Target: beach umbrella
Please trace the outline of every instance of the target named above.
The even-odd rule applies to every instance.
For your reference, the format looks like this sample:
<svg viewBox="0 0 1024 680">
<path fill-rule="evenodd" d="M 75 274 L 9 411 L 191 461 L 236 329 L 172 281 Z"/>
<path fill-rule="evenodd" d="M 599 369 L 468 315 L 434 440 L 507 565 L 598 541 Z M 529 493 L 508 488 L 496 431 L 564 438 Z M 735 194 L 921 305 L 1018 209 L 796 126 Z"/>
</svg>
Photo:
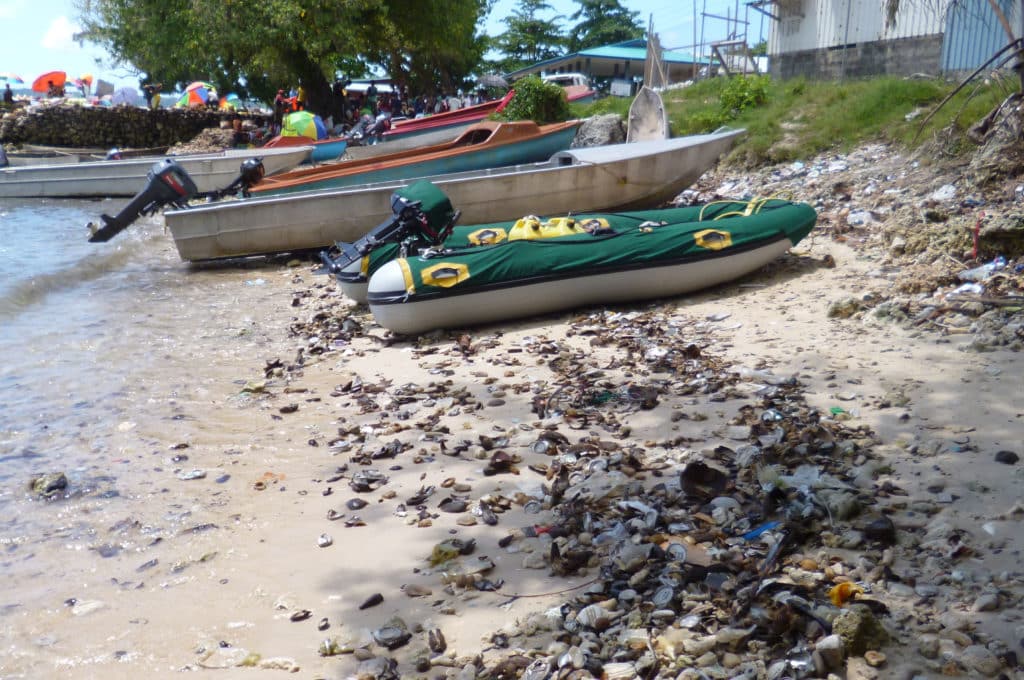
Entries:
<svg viewBox="0 0 1024 680">
<path fill-rule="evenodd" d="M 208 93 L 217 93 L 215 86 L 210 83 L 203 81 L 194 81 L 185 88 L 186 93 L 200 89 L 204 89 Z"/>
<path fill-rule="evenodd" d="M 52 71 L 43 74 L 36 78 L 32 85 L 31 89 L 36 92 L 46 93 L 48 91 L 49 83 L 59 87 L 63 87 L 67 79 L 66 71 Z"/>
<path fill-rule="evenodd" d="M 281 134 L 281 136 L 301 136 L 308 137 L 314 140 L 323 139 L 327 137 L 326 127 L 321 117 L 306 111 L 298 111 L 288 114 L 284 119 Z"/>
<path fill-rule="evenodd" d="M 204 106 L 208 101 L 210 97 L 210 91 L 203 87 L 199 87 L 183 93 L 174 106 L 180 108 L 198 106 Z"/>
<path fill-rule="evenodd" d="M 0 81 L 15 84 L 24 84 L 24 80 L 19 76 L 11 72 L 0 72 Z"/>
<path fill-rule="evenodd" d="M 123 104 L 131 106 L 136 106 L 139 101 L 139 94 L 135 88 L 125 86 L 115 91 L 111 97 L 111 104 L 116 105 Z"/>
<path fill-rule="evenodd" d="M 219 103 L 219 108 L 224 109 L 229 109 L 233 110 L 239 108 L 241 105 L 240 97 L 234 93 L 229 93 L 226 97 L 222 98 Z"/>
</svg>

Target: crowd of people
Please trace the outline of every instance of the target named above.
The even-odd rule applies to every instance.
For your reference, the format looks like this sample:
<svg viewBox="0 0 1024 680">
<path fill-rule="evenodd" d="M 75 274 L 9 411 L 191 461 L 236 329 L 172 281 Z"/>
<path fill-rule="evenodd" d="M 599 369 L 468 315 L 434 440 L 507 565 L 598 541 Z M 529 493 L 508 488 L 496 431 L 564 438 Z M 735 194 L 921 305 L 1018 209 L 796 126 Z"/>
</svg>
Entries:
<svg viewBox="0 0 1024 680">
<path fill-rule="evenodd" d="M 332 86 L 329 110 L 316 111 L 324 120 L 330 133 L 340 135 L 360 124 L 361 120 L 389 121 L 400 118 L 416 118 L 450 111 L 488 101 L 489 97 L 484 89 L 464 93 L 459 89 L 456 94 L 446 94 L 410 96 L 407 88 L 384 86 L 372 79 L 365 88 L 352 86 L 352 81 L 340 78 Z M 277 130 L 281 129 L 285 116 L 294 111 L 305 110 L 308 106 L 305 90 L 300 82 L 296 90 L 279 89 L 273 103 L 274 125 Z"/>
</svg>

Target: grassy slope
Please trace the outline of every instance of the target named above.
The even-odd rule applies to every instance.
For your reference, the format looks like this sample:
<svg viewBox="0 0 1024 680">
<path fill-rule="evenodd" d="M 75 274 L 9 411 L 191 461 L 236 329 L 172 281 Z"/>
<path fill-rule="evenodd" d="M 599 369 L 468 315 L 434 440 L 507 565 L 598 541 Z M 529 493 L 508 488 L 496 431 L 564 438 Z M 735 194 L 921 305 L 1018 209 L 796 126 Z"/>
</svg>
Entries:
<svg viewBox="0 0 1024 680">
<path fill-rule="evenodd" d="M 889 141 L 911 148 L 942 133 L 946 148 L 954 152 L 967 149 L 962 133 L 1020 86 L 1016 78 L 1000 74 L 972 81 L 938 111 L 921 130 L 923 121 L 959 83 L 932 79 L 907 79 L 886 77 L 838 82 L 809 81 L 802 79 L 775 82 L 766 76 L 741 79 L 717 78 L 663 93 L 675 136 L 708 132 L 721 125 L 746 128 L 749 133 L 728 158 L 727 163 L 749 166 L 807 158 L 828 150 L 845 151 L 864 142 Z M 608 98 L 573 110 L 578 115 L 614 112 L 627 115 L 630 99 Z"/>
</svg>

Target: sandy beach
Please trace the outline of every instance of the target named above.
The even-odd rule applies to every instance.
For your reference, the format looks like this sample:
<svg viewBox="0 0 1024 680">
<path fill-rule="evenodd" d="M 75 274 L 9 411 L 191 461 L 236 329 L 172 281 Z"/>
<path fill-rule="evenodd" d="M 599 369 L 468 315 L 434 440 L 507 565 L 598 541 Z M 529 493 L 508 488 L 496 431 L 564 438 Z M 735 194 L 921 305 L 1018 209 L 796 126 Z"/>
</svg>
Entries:
<svg viewBox="0 0 1024 680">
<path fill-rule="evenodd" d="M 677 484 L 685 467 L 701 460 L 735 473 L 735 452 L 767 435 L 757 425 L 773 398 L 792 406 L 793 433 L 812 426 L 838 435 L 827 470 L 856 492 L 857 508 L 849 517 L 815 521 L 821 531 L 788 548 L 770 578 L 798 584 L 819 612 L 829 609 L 829 589 L 847 580 L 864 587 L 864 597 L 884 604 L 885 661 L 851 652 L 834 667 L 798 677 L 1024 677 L 1015 664 L 1024 627 L 1020 618 L 1023 466 L 999 451 L 1021 452 L 1020 356 L 1011 350 L 965 351 L 972 334 L 897 324 L 870 314 L 830 315 L 831 305 L 895 287 L 898 272 L 879 222 L 850 231 L 835 228 L 850 210 L 819 203 L 819 229 L 789 254 L 749 277 L 684 298 L 573 312 L 409 339 L 390 337 L 307 262 L 278 263 L 232 276 L 264 282 L 216 323 L 230 329 L 187 359 L 193 369 L 172 385 L 149 385 L 149 394 L 131 395 L 137 412 L 112 424 L 128 465 L 148 465 L 153 475 L 130 492 L 138 509 L 72 549 L 23 557 L 32 547 L 8 548 L 8 566 L 18 574 L 17 606 L 4 611 L 0 678 L 176 678 L 184 671 L 233 677 L 486 677 L 515 677 L 495 671 L 501 659 L 528 657 L 584 667 L 639 659 L 624 637 L 616 650 L 593 634 L 567 634 L 563 618 L 603 579 L 614 551 L 587 532 L 588 554 L 579 565 L 551 559 L 552 529 L 565 519 L 549 501 L 559 465 L 582 476 L 568 478 L 586 509 L 622 499 L 622 488 Z M 759 628 L 731 644 L 685 645 L 744 622 L 706 610 L 695 626 L 685 597 L 660 629 L 635 621 L 622 627 L 647 630 L 659 660 L 654 677 L 767 677 L 767 669 L 805 641 L 807 657 L 824 633 L 808 618 L 775 639 Z M 733 533 L 760 495 L 754 472 L 740 467 L 730 504 L 693 522 L 715 539 L 689 541 L 686 564 L 707 569 L 729 552 L 749 550 Z M 73 524 L 95 501 L 74 497 L 47 503 L 55 524 Z M 699 188 L 709 198 L 723 187 L 740 192 L 759 178 L 707 175 Z M 805 188 L 801 201 L 831 190 L 836 176 L 790 181 Z M 867 524 L 888 518 L 896 532 L 889 544 L 865 539 Z M 870 153 L 843 159 L 852 170 L 886 174 Z M 760 561 L 769 547 L 749 540 L 751 560 Z M 667 629 L 680 631 L 678 644 L 665 654 Z M 631 620 L 629 600 L 621 594 L 615 607 Z M 823 448 L 806 461 L 824 470 Z M 578 663 L 576 652 L 604 660 Z"/>
</svg>

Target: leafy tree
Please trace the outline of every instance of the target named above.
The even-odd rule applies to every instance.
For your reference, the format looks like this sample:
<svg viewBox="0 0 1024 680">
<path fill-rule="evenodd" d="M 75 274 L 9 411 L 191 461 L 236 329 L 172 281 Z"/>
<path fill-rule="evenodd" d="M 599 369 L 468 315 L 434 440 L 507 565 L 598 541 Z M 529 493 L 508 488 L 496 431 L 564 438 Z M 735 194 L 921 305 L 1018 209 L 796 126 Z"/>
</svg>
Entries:
<svg viewBox="0 0 1024 680">
<path fill-rule="evenodd" d="M 491 0 L 181 0 L 76 0 L 84 32 L 78 37 L 102 45 L 119 62 L 130 64 L 153 80 L 180 87 L 195 79 L 208 80 L 224 91 L 233 90 L 269 101 L 277 89 L 302 84 L 308 93 L 309 107 L 316 112 L 332 110 L 330 85 L 339 72 L 358 78 L 382 68 L 399 83 L 430 90 L 446 78 L 461 79 L 471 72 L 482 56 L 483 46 L 476 34 L 477 23 L 485 16 Z"/>
<path fill-rule="evenodd" d="M 566 42 L 559 25 L 563 15 L 557 15 L 550 19 L 543 19 L 538 14 L 554 10 L 551 6 L 542 0 L 519 0 L 519 4 L 506 19 L 508 30 L 496 37 L 493 46 L 503 54 L 503 58 L 497 62 L 497 67 L 504 72 L 510 72 L 536 62 L 563 55 Z"/>
<path fill-rule="evenodd" d="M 570 16 L 570 20 L 577 22 L 570 30 L 569 52 L 577 52 L 586 48 L 612 44 L 642 37 L 645 31 L 638 18 L 639 12 L 623 8 L 618 0 L 575 0 L 581 8 Z"/>
</svg>

